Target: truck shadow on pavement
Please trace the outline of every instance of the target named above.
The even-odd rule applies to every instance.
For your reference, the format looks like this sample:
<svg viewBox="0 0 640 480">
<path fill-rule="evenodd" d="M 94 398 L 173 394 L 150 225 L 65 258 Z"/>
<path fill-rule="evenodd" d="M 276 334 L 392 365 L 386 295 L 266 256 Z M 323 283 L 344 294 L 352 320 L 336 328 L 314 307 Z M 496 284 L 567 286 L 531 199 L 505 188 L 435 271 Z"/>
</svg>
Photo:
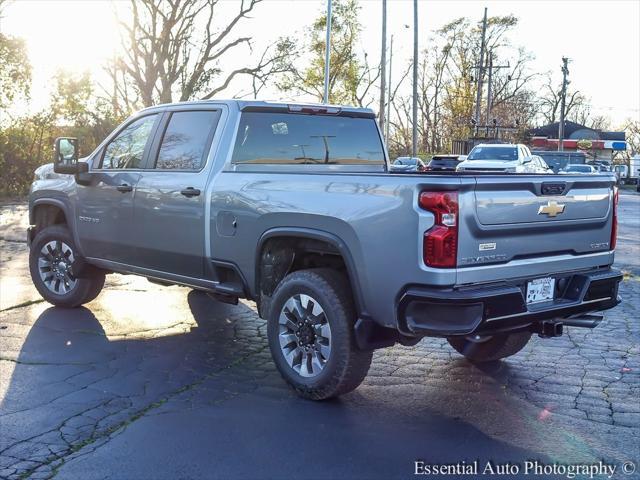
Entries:
<svg viewBox="0 0 640 480">
<path fill-rule="evenodd" d="M 207 477 L 226 478 L 289 478 L 305 473 L 305 478 L 396 478 L 412 476 L 417 459 L 428 463 L 487 462 L 502 463 L 547 458 L 536 449 L 524 447 L 510 432 L 539 438 L 535 422 L 523 421 L 521 405 L 506 396 L 500 380 L 477 395 L 466 386 L 485 378 L 510 376 L 509 368 L 502 365 L 481 372 L 460 359 L 432 369 L 429 376 L 402 382 L 402 375 L 389 372 L 384 356 L 374 360 L 370 380 L 354 392 L 337 400 L 318 403 L 299 399 L 283 382 L 272 363 L 266 340 L 266 325 L 248 305 L 231 306 L 212 301 L 204 294 L 193 291 L 186 297 L 193 320 L 176 316 L 160 328 L 152 324 L 123 330 L 106 308 L 46 309 L 29 328 L 0 405 L 0 477 L 14 478 L 58 472 L 65 477 L 174 478 Z M 400 348 L 393 360 L 402 363 L 406 349 Z"/>
</svg>

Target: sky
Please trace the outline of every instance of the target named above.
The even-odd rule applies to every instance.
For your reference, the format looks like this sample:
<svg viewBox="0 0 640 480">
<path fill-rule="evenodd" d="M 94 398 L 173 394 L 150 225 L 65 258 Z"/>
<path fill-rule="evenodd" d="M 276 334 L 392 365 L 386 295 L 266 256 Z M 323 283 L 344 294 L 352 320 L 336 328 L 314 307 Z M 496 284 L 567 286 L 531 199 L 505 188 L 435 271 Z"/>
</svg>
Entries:
<svg viewBox="0 0 640 480">
<path fill-rule="evenodd" d="M 540 72 L 551 71 L 560 81 L 561 56 L 570 57 L 570 85 L 588 96 L 593 113 L 610 116 L 615 127 L 628 118 L 640 120 L 640 0 L 492 0 L 419 0 L 419 24 L 420 48 L 426 47 L 432 31 L 460 16 L 480 20 L 486 5 L 489 16 L 513 14 L 519 18 L 519 23 L 510 36 L 514 46 L 523 46 L 534 54 L 533 70 Z M 51 77 L 59 67 L 74 72 L 90 71 L 98 80 L 102 74 L 101 65 L 120 51 L 116 13 L 127 5 L 123 0 L 13 0 L 8 6 L 0 23 L 0 32 L 25 38 L 34 71 L 31 109 L 43 108 L 48 98 Z M 301 36 L 305 29 L 326 6 L 324 0 L 266 0 L 254 9 L 250 18 L 243 23 L 237 35 L 250 34 L 255 38 L 254 56 L 281 35 Z M 394 36 L 392 83 L 398 80 L 412 53 L 412 34 L 413 18 L 413 3 L 409 0 L 388 0 L 388 34 Z M 380 57 L 381 0 L 360 0 L 363 30 L 361 45 L 365 46 L 371 63 Z M 222 0 L 220 14 L 224 17 L 237 8 L 237 0 Z M 246 49 L 242 54 L 228 58 L 229 69 L 253 55 Z M 277 99 L 277 92 L 267 90 L 262 93 L 263 98 Z M 237 92 L 229 89 L 225 96 L 232 96 Z"/>
</svg>

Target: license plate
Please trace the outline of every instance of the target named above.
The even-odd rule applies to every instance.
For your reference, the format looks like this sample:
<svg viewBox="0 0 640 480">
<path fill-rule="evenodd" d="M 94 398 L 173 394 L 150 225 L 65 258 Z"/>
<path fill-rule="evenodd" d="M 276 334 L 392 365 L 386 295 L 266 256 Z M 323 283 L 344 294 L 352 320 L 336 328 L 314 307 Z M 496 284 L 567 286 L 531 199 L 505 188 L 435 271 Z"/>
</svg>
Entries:
<svg viewBox="0 0 640 480">
<path fill-rule="evenodd" d="M 527 283 L 527 296 L 526 300 L 528 304 L 537 303 L 554 299 L 555 279 L 550 277 L 546 278 L 535 279 Z"/>
</svg>

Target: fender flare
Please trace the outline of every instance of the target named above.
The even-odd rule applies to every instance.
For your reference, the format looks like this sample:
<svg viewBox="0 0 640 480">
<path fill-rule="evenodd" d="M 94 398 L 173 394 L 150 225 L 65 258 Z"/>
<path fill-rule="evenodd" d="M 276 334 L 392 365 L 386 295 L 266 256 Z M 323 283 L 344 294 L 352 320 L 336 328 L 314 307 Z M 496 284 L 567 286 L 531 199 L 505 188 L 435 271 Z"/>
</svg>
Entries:
<svg viewBox="0 0 640 480">
<path fill-rule="evenodd" d="M 357 313 L 359 318 L 370 319 L 370 317 L 366 310 L 357 271 L 353 257 L 346 243 L 339 237 L 331 233 L 324 231 L 310 228 L 298 227 L 274 227 L 264 232 L 260 237 L 257 244 L 255 258 L 256 258 L 255 271 L 254 290 L 259 296 L 259 275 L 260 253 L 266 241 L 272 238 L 279 237 L 293 237 L 313 239 L 323 241 L 328 243 L 335 247 L 344 259 L 347 272 L 352 289 L 356 306 Z"/>
<path fill-rule="evenodd" d="M 32 226 L 36 220 L 34 214 L 36 207 L 43 206 L 53 206 L 59 208 L 63 211 L 68 227 L 73 238 L 77 249 L 78 249 L 80 256 L 84 256 L 83 248 L 82 247 L 77 234 L 76 223 L 76 219 L 72 212 L 72 207 L 66 202 L 59 198 L 47 197 L 34 198 L 30 203 L 29 212 L 29 222 Z"/>
</svg>

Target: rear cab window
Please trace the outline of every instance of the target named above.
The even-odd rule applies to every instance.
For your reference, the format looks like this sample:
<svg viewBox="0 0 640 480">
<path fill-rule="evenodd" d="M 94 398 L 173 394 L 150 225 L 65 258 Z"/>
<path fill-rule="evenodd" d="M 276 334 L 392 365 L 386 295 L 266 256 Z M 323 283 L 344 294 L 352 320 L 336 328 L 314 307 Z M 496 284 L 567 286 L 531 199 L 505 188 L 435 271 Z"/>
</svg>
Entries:
<svg viewBox="0 0 640 480">
<path fill-rule="evenodd" d="M 384 149 L 374 118 L 365 118 L 330 115 L 312 115 L 292 113 L 257 112 L 242 112 L 232 156 L 232 163 L 236 165 L 296 165 L 323 166 L 341 165 L 364 166 L 380 166 L 382 171 L 386 165 Z"/>
</svg>

